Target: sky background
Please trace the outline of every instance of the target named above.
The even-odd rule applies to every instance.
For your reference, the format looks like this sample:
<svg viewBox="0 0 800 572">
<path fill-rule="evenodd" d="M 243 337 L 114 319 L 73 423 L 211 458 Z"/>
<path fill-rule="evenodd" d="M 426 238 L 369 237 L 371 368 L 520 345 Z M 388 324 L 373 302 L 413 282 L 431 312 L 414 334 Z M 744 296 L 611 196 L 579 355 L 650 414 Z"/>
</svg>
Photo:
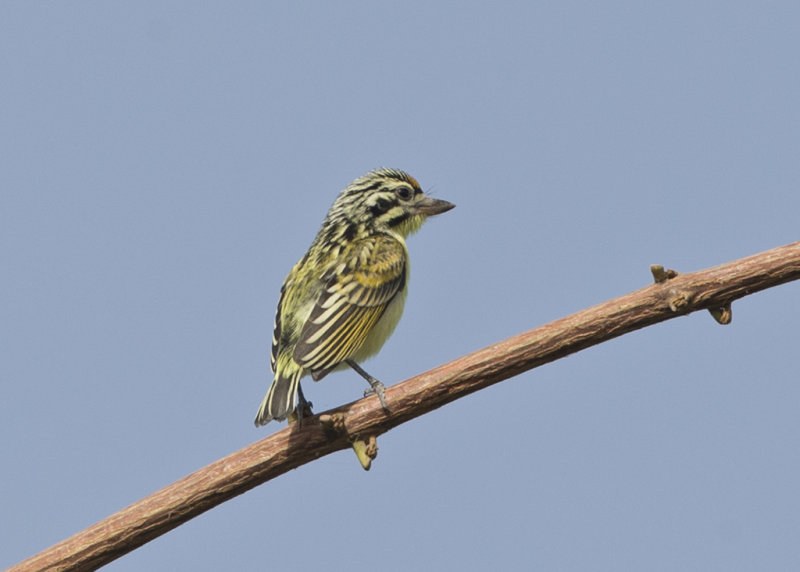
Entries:
<svg viewBox="0 0 800 572">
<path fill-rule="evenodd" d="M 306 250 L 337 193 L 355 178 L 380 165 L 403 169 L 457 209 L 430 221 L 409 242 L 413 270 L 404 319 L 368 370 L 387 384 L 652 282 L 649 264 L 696 271 L 800 239 L 800 7 L 796 2 L 403 2 L 3 2 L 0 6 L 0 442 L 0 569 L 30 556 L 186 475 L 277 430 L 281 423 L 255 430 L 252 420 L 269 383 L 268 353 L 277 294 L 287 272 Z M 380 437 L 380 455 L 367 473 L 347 450 L 313 462 L 224 504 L 112 563 L 107 570 L 526 570 L 795 570 L 800 568 L 800 387 L 797 361 L 800 284 L 792 283 L 745 298 L 733 305 L 733 324 L 722 328 L 705 311 L 637 331 L 464 398 Z M 303 387 L 318 412 L 357 399 L 366 384 L 344 371 Z"/>
</svg>

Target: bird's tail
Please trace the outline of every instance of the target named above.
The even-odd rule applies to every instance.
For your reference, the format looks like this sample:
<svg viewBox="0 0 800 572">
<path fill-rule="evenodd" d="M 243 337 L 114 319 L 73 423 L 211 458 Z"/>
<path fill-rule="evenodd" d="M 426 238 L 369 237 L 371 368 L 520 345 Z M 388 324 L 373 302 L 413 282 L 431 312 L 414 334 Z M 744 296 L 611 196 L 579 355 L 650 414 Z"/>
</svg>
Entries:
<svg viewBox="0 0 800 572">
<path fill-rule="evenodd" d="M 279 367 L 278 371 L 269 389 L 260 406 L 254 422 L 257 427 L 264 425 L 273 419 L 280 421 L 285 420 L 289 414 L 294 411 L 300 380 L 303 370 L 298 366 L 287 371 Z"/>
</svg>

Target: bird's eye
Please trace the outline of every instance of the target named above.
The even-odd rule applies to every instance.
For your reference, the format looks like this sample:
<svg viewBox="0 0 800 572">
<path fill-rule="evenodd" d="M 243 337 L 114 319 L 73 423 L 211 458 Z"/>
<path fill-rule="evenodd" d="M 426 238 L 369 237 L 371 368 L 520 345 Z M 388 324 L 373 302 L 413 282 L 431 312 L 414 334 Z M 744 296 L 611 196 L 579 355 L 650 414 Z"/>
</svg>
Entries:
<svg viewBox="0 0 800 572">
<path fill-rule="evenodd" d="M 398 187 L 395 192 L 398 197 L 402 200 L 408 200 L 412 198 L 413 192 L 411 188 L 407 187 Z"/>
</svg>

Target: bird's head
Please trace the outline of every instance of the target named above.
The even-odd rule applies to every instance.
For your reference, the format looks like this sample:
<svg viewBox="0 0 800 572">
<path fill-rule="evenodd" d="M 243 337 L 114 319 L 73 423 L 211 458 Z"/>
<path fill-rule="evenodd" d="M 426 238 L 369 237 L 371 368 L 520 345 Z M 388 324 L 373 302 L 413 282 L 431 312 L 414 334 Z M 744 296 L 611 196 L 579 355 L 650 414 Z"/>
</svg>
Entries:
<svg viewBox="0 0 800 572">
<path fill-rule="evenodd" d="M 342 191 L 329 212 L 329 218 L 346 219 L 349 223 L 371 229 L 394 232 L 404 237 L 419 229 L 427 217 L 445 212 L 456 206 L 449 202 L 427 196 L 413 177 L 400 170 L 384 168 L 372 171 L 357 179 Z"/>
</svg>

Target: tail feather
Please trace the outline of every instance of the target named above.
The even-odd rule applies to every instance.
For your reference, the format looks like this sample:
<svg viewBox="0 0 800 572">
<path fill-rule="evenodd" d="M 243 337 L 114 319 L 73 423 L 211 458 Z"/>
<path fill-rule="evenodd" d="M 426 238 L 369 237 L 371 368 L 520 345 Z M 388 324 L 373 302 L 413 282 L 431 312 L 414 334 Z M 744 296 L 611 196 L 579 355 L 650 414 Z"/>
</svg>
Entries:
<svg viewBox="0 0 800 572">
<path fill-rule="evenodd" d="M 295 409 L 299 383 L 303 371 L 300 367 L 294 371 L 277 373 L 269 389 L 260 406 L 254 422 L 257 427 L 264 425 L 273 420 L 284 421 Z"/>
</svg>

